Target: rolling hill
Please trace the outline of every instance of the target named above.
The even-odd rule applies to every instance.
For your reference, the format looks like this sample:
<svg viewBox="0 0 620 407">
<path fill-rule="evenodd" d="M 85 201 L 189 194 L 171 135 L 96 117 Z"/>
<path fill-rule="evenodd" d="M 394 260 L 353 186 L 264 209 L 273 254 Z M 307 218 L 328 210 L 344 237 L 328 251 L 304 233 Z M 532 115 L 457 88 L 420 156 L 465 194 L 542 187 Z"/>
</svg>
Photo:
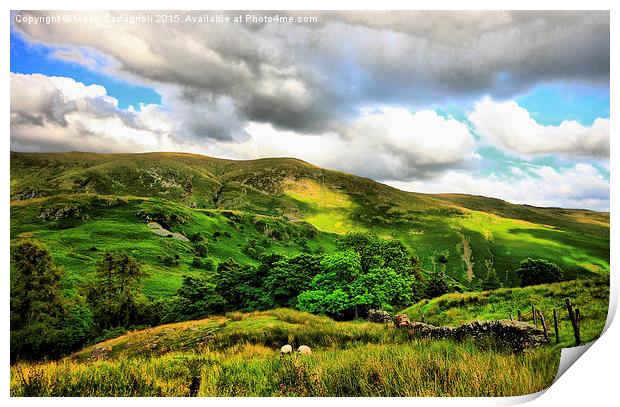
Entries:
<svg viewBox="0 0 620 407">
<path fill-rule="evenodd" d="M 397 238 L 408 244 L 420 258 L 423 270 L 432 273 L 442 270 L 464 289 L 475 288 L 493 266 L 505 286 L 519 285 L 515 271 L 521 261 L 528 257 L 548 258 L 561 266 L 568 277 L 605 275 L 609 273 L 609 213 L 515 205 L 497 199 L 467 195 L 436 195 L 405 192 L 368 179 L 320 168 L 297 159 L 281 158 L 235 161 L 181 153 L 112 154 L 78 153 L 13 153 L 11 157 L 11 238 L 13 243 L 24 237 L 36 237 L 49 247 L 56 262 L 68 272 L 63 283 L 67 291 L 88 280 L 103 252 L 112 248 L 130 252 L 150 274 L 143 289 L 148 296 L 157 297 L 171 295 L 181 283 L 182 275 L 197 271 L 191 264 L 196 251 L 194 237 L 199 235 L 205 239 L 209 257 L 218 262 L 232 257 L 241 262 L 256 263 L 257 251 L 278 252 L 289 255 L 302 252 L 331 252 L 337 235 L 351 231 L 370 231 L 387 238 Z M 172 253 L 178 254 L 177 265 L 164 265 L 161 260 Z"/>
</svg>

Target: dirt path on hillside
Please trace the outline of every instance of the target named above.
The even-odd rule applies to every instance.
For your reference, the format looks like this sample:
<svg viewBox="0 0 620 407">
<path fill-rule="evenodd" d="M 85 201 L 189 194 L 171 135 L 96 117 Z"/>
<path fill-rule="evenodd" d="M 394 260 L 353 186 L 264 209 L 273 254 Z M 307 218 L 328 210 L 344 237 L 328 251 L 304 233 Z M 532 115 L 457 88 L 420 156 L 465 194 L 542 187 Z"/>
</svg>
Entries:
<svg viewBox="0 0 620 407">
<path fill-rule="evenodd" d="M 468 237 L 463 234 L 459 232 L 458 233 L 461 239 L 462 251 L 463 249 L 462 257 L 467 269 L 467 278 L 470 283 L 474 279 L 474 274 L 473 267 L 474 263 L 472 259 L 472 255 L 473 255 Z"/>
</svg>

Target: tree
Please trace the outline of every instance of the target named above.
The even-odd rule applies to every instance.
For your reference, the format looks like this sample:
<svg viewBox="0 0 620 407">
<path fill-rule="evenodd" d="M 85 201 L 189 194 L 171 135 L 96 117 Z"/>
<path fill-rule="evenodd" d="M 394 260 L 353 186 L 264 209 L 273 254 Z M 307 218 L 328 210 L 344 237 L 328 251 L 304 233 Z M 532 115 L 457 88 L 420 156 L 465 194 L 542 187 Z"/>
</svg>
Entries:
<svg viewBox="0 0 620 407">
<path fill-rule="evenodd" d="M 339 249 L 343 251 L 351 250 L 359 255 L 363 274 L 368 273 L 371 269 L 378 268 L 391 268 L 399 273 L 411 275 L 419 268 L 419 259 L 411 250 L 411 249 L 398 239 L 383 239 L 372 233 L 352 232 L 340 237 L 337 242 Z"/>
<path fill-rule="evenodd" d="M 534 259 L 528 258 L 520 263 L 520 267 L 516 271 L 517 276 L 521 278 L 521 286 L 525 287 L 525 286 L 549 283 L 557 282 L 562 280 L 562 271 L 556 264 L 543 259 Z"/>
<path fill-rule="evenodd" d="M 294 307 L 297 301 L 297 296 L 302 292 L 307 290 L 314 276 L 321 272 L 321 256 L 303 253 L 295 257 L 289 258 L 284 258 L 272 264 L 270 269 L 264 281 L 264 290 L 270 294 L 275 306 Z"/>
<path fill-rule="evenodd" d="M 63 274 L 62 270 L 54 265 L 52 258 L 48 250 L 42 243 L 28 240 L 21 243 L 15 248 L 12 257 L 11 290 L 10 294 L 11 352 L 11 359 L 16 360 L 22 358 L 39 358 L 47 355 L 58 356 L 73 346 L 74 342 L 66 337 L 63 331 L 63 322 L 69 315 L 66 308 L 67 304 L 60 290 L 60 280 Z"/>
<path fill-rule="evenodd" d="M 209 281 L 208 277 L 203 275 L 198 276 L 184 275 L 181 287 L 179 288 L 173 301 L 172 309 L 173 319 L 178 321 L 202 318 L 209 315 L 220 312 L 224 309 L 225 302 L 221 295 L 216 291 L 216 285 Z"/>
<path fill-rule="evenodd" d="M 353 315 L 355 306 L 350 300 L 351 285 L 361 274 L 362 269 L 359 255 L 351 251 L 339 252 L 324 257 L 321 262 L 321 273 L 317 274 L 311 281 L 309 286 L 309 290 L 299 294 L 297 301 L 297 307 L 302 310 L 314 313 L 328 314 L 338 318 L 342 318 Z"/>
<path fill-rule="evenodd" d="M 126 254 L 106 252 L 96 270 L 95 282 L 87 287 L 87 299 L 93 311 L 95 323 L 100 331 L 117 327 L 128 327 L 139 322 L 141 309 L 146 306 L 147 301 L 143 296 L 140 289 L 142 279 L 147 276 L 138 263 L 131 257 Z"/>
<path fill-rule="evenodd" d="M 489 260 L 486 260 L 485 263 L 487 271 L 487 276 L 483 282 L 481 286 L 482 290 L 486 291 L 498 289 L 502 287 L 502 285 L 492 264 Z"/>
<path fill-rule="evenodd" d="M 373 269 L 368 273 L 359 277 L 354 283 L 351 288 L 352 303 L 356 306 L 356 315 L 365 315 L 370 308 L 390 310 L 411 304 L 412 300 L 412 278 L 398 273 L 390 268 L 381 268 L 379 269 Z"/>
<path fill-rule="evenodd" d="M 244 309 L 244 296 L 245 292 L 244 287 L 246 280 L 252 276 L 251 268 L 242 265 L 230 258 L 218 265 L 215 277 L 216 288 L 218 293 L 226 300 L 225 311 Z"/>
<path fill-rule="evenodd" d="M 442 295 L 452 291 L 446 280 L 446 275 L 442 272 L 434 274 L 429 280 L 425 292 L 426 298 L 434 298 Z"/>
</svg>

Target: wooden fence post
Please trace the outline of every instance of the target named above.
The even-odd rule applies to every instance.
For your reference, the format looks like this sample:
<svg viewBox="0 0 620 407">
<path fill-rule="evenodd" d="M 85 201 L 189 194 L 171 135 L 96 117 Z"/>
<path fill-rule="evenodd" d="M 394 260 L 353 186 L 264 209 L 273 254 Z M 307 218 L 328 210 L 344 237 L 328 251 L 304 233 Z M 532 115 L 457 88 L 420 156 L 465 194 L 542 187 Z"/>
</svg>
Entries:
<svg viewBox="0 0 620 407">
<path fill-rule="evenodd" d="M 568 312 L 569 318 L 570 318 L 574 334 L 575 340 L 577 346 L 581 344 L 580 334 L 579 329 L 579 324 L 571 303 L 570 299 L 566 298 L 566 304 Z"/>
<path fill-rule="evenodd" d="M 547 342 L 549 341 L 548 330 L 544 317 L 544 316 L 540 310 L 537 310 L 538 314 L 543 330 L 544 336 Z"/>
<path fill-rule="evenodd" d="M 537 326 L 536 311 L 535 307 L 532 303 L 532 317 L 533 323 L 536 327 Z"/>
<path fill-rule="evenodd" d="M 575 315 L 576 329 L 577 327 L 576 333 L 577 331 L 576 338 L 576 343 L 577 345 L 581 344 L 580 329 L 580 324 L 582 317 L 579 309 L 575 309 Z"/>
<path fill-rule="evenodd" d="M 559 333 L 557 316 L 557 312 L 555 308 L 553 310 L 554 326 L 555 332 L 556 344 L 559 344 L 560 340 L 559 337 Z"/>
</svg>

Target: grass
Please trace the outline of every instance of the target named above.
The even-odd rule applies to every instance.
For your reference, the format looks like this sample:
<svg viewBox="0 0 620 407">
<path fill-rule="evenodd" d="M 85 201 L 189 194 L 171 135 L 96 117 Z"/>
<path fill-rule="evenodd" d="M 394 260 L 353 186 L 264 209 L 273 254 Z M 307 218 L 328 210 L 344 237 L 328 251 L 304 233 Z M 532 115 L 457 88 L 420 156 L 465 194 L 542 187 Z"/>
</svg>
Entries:
<svg viewBox="0 0 620 407">
<path fill-rule="evenodd" d="M 408 336 L 399 331 L 390 329 L 385 325 L 361 321 L 336 322 L 330 318 L 287 309 L 274 310 L 249 313 L 234 313 L 200 320 L 169 324 L 134 332 L 94 345 L 76 353 L 71 357 L 77 360 L 86 361 L 101 348 L 107 349 L 106 354 L 108 358 L 119 359 L 146 355 L 160 355 L 174 351 L 186 351 L 198 349 L 211 349 L 220 350 L 243 344 L 253 344 L 278 348 L 287 342 L 296 347 L 303 344 L 314 347 L 337 349 L 360 343 L 403 343 L 409 340 Z"/>
<path fill-rule="evenodd" d="M 567 315 L 565 299 L 569 298 L 575 307 L 580 309 L 582 314 L 581 329 L 581 338 L 584 343 L 598 339 L 603 329 L 607 318 L 609 298 L 609 279 L 595 279 L 593 280 L 579 280 L 521 288 L 510 288 L 484 292 L 452 293 L 430 300 L 424 300 L 402 311 L 413 320 L 423 321 L 437 325 L 457 325 L 475 320 L 490 320 L 507 319 L 511 316 L 516 320 L 518 309 L 524 314 L 529 313 L 527 321 L 531 322 L 531 305 L 542 311 L 548 325 L 553 332 L 553 308 L 557 309 L 559 321 L 560 343 L 562 347 L 574 346 L 575 342 L 571 325 Z"/>
<path fill-rule="evenodd" d="M 303 239 L 308 241 L 311 251 L 320 247 L 333 248 L 334 237 L 326 233 L 309 240 L 305 236 L 310 233 L 316 233 L 309 226 L 267 216 L 244 213 L 233 216 L 222 210 L 191 209 L 171 201 L 154 198 L 124 197 L 117 202 L 116 196 L 82 195 L 61 196 L 25 201 L 11 201 L 11 232 L 12 244 L 17 243 L 21 237 L 37 238 L 48 246 L 57 264 L 67 270 L 62 286 L 69 291 L 88 282 L 104 252 L 110 250 L 126 251 L 135 258 L 150 275 L 144 282 L 144 293 L 154 299 L 172 295 L 181 284 L 183 274 L 202 272 L 191 266 L 194 256 L 194 243 L 160 236 L 153 233 L 146 223 L 138 214 L 148 213 L 171 218 L 169 230 L 181 233 L 189 237 L 198 233 L 202 235 L 208 248 L 208 255 L 219 262 L 232 258 L 242 263 L 257 263 L 243 252 L 251 240 L 265 242 L 267 252 L 277 252 L 291 256 L 306 250 L 298 244 Z M 53 216 L 47 219 L 41 217 L 47 207 L 53 215 L 66 208 L 83 208 L 80 213 L 87 214 L 87 219 L 72 217 L 57 219 Z M 175 253 L 180 256 L 180 264 L 174 268 L 162 265 L 158 257 Z"/>
<path fill-rule="evenodd" d="M 528 394 L 542 390 L 552 384 L 559 362 L 559 351 L 546 347 L 515 354 L 469 342 L 415 340 L 392 327 L 364 322 L 336 322 L 327 318 L 285 309 L 259 313 L 244 314 L 236 313 L 221 317 L 164 326 L 145 331 L 135 332 L 95 346 L 112 348 L 107 360 L 88 361 L 89 349 L 57 362 L 19 363 L 11 367 L 11 396 L 353 396 L 506 396 Z M 307 356 L 279 356 L 279 347 L 286 343 L 311 345 L 313 353 Z M 213 339 L 201 346 L 184 347 L 189 337 Z M 142 341 L 148 337 L 157 342 L 158 351 L 154 351 Z"/>
</svg>

